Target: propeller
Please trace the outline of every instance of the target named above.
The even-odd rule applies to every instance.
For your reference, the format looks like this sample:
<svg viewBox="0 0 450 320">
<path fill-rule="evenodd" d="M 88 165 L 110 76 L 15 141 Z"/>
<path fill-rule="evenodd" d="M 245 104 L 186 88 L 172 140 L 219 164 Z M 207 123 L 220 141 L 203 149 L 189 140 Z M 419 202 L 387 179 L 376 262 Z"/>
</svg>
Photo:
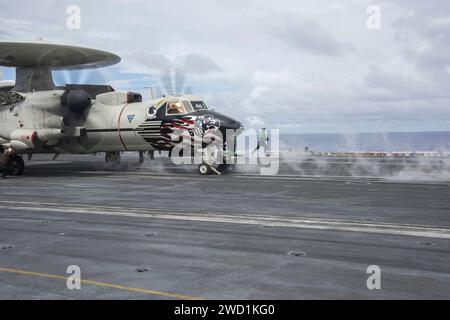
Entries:
<svg viewBox="0 0 450 320">
<path fill-rule="evenodd" d="M 146 70 L 147 75 L 146 78 L 152 80 L 150 86 L 140 87 L 136 86 L 120 89 L 131 89 L 135 90 L 152 88 L 153 93 L 153 97 L 184 94 L 189 94 L 193 92 L 192 87 L 192 82 L 195 75 L 204 75 L 216 72 L 222 72 L 221 68 L 208 58 L 198 54 L 190 54 L 178 56 L 171 59 L 165 56 L 154 54 L 149 55 L 131 56 L 129 58 L 140 63 Z M 108 72 L 103 69 L 97 69 L 94 71 L 87 69 L 79 70 L 60 70 L 55 72 L 55 80 L 61 85 L 70 84 L 106 83 L 105 79 L 110 78 Z"/>
<path fill-rule="evenodd" d="M 160 84 L 156 86 L 158 93 L 162 95 L 170 95 L 187 94 L 192 93 L 191 86 L 186 85 L 186 81 L 189 76 L 184 66 L 179 64 L 173 64 L 170 69 L 164 74 L 160 74 L 159 77 Z"/>
<path fill-rule="evenodd" d="M 137 87 L 131 87 L 123 88 L 121 89 L 143 90 L 147 90 L 151 89 L 152 94 L 151 98 L 155 98 L 163 96 L 175 95 L 188 94 L 192 93 L 192 88 L 190 85 L 186 85 L 187 79 L 189 78 L 189 74 L 183 66 L 173 64 L 168 68 L 163 71 L 158 71 L 156 75 L 150 76 L 145 77 L 153 80 L 149 86 Z"/>
<path fill-rule="evenodd" d="M 175 95 L 192 93 L 192 86 L 195 76 L 202 76 L 217 72 L 222 72 L 221 68 L 217 65 L 209 58 L 200 54 L 191 53 L 189 54 L 181 55 L 170 58 L 159 54 L 155 55 L 152 54 L 148 55 L 137 56 L 136 59 L 145 68 L 147 73 L 152 73 L 147 77 L 151 79 L 157 78 L 157 83 L 154 87 L 156 92 L 156 96 L 161 95 Z"/>
<path fill-rule="evenodd" d="M 100 68 L 95 70 L 89 69 L 78 69 L 80 70 L 63 69 L 54 71 L 54 78 L 55 82 L 59 85 L 74 84 L 92 84 L 97 83 L 102 84 L 106 82 L 105 71 Z"/>
<path fill-rule="evenodd" d="M 190 53 L 190 54 L 179 56 L 172 60 L 168 59 L 165 60 L 167 70 L 160 75 L 160 81 L 162 85 L 162 92 L 166 94 L 184 94 L 193 92 L 191 86 L 186 84 L 188 81 L 191 85 L 195 75 L 203 76 L 223 71 L 213 60 L 208 57 L 200 54 Z"/>
</svg>

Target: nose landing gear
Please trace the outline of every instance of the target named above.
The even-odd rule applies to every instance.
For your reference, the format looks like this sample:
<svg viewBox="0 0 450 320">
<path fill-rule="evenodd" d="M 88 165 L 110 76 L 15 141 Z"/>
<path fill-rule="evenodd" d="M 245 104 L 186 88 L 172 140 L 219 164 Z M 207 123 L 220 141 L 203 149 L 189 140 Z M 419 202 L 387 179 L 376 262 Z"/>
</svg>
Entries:
<svg viewBox="0 0 450 320">
<path fill-rule="evenodd" d="M 202 175 L 208 175 L 212 173 L 211 166 L 205 163 L 201 163 L 203 164 L 199 165 L 199 173 Z"/>
<path fill-rule="evenodd" d="M 219 175 L 227 173 L 235 173 L 236 171 L 236 166 L 232 164 L 221 164 L 216 166 L 205 163 L 202 163 L 198 168 L 200 174 L 203 175 L 209 175 L 213 173 L 215 173 Z"/>
<path fill-rule="evenodd" d="M 217 175 L 221 175 L 222 173 L 219 169 L 220 166 L 215 167 L 215 166 L 211 164 L 203 163 L 199 166 L 199 173 L 202 175 L 209 175 L 213 173 L 216 173 Z"/>
<path fill-rule="evenodd" d="M 231 143 L 225 143 L 224 145 L 218 144 L 211 144 L 205 147 L 202 151 L 202 164 L 199 165 L 198 170 L 201 175 L 208 175 L 214 173 L 219 175 L 227 173 L 235 173 L 236 171 L 235 160 L 236 162 L 236 138 L 234 138 Z"/>
</svg>

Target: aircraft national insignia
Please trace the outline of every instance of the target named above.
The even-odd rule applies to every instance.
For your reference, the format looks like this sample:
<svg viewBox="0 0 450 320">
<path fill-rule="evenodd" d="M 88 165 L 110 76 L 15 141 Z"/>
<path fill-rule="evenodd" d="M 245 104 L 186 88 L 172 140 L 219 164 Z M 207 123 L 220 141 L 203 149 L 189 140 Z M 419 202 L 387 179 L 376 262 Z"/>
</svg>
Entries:
<svg viewBox="0 0 450 320">
<path fill-rule="evenodd" d="M 135 116 L 136 115 L 128 115 L 127 117 L 130 124 L 132 122 Z"/>
<path fill-rule="evenodd" d="M 151 105 L 147 111 L 147 119 L 152 119 L 156 118 L 157 109 L 156 108 L 153 104 L 152 107 Z"/>
</svg>

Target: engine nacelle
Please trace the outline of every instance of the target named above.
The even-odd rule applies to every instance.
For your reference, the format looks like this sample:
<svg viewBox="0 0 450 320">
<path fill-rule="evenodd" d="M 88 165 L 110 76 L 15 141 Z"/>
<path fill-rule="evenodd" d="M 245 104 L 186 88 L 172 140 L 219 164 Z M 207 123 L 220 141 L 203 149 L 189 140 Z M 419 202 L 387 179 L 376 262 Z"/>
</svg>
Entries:
<svg viewBox="0 0 450 320">
<path fill-rule="evenodd" d="M 28 145 L 25 143 L 21 141 L 15 140 L 9 142 L 8 146 L 10 146 L 15 150 L 20 151 L 30 149 Z"/>
<path fill-rule="evenodd" d="M 35 132 L 37 132 L 37 137 L 39 142 L 43 143 L 47 146 L 54 146 L 58 144 L 60 139 L 64 136 L 61 129 L 39 129 Z"/>
<path fill-rule="evenodd" d="M 72 90 L 70 91 L 66 91 L 61 97 L 61 101 L 62 105 L 67 106 L 71 112 L 76 113 L 82 113 L 88 108 L 91 106 L 91 98 L 89 94 L 85 91 L 83 90 Z"/>
<path fill-rule="evenodd" d="M 17 129 L 13 131 L 12 131 L 10 135 L 10 140 L 11 146 L 17 150 L 21 150 L 35 148 L 38 141 L 38 136 L 36 130 L 30 129 Z"/>
<path fill-rule="evenodd" d="M 45 146 L 53 146 L 57 145 L 59 141 L 63 136 L 62 129 L 36 129 L 38 130 L 30 129 L 16 129 L 11 133 L 10 138 L 10 144 L 14 149 L 19 150 L 23 150 L 37 148 L 41 148 Z"/>
</svg>

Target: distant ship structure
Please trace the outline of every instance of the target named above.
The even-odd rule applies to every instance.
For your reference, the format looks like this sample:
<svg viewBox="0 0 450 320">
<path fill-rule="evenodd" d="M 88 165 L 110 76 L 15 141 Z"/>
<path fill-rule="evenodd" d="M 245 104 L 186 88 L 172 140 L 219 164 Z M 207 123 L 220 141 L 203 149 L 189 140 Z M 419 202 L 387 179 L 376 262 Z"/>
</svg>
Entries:
<svg viewBox="0 0 450 320">
<path fill-rule="evenodd" d="M 304 153 L 314 156 L 325 157 L 356 157 L 379 158 L 401 158 L 424 157 L 450 157 L 450 152 L 428 151 L 419 152 L 409 151 L 356 151 L 334 152 L 317 152 L 308 150 Z"/>
</svg>

